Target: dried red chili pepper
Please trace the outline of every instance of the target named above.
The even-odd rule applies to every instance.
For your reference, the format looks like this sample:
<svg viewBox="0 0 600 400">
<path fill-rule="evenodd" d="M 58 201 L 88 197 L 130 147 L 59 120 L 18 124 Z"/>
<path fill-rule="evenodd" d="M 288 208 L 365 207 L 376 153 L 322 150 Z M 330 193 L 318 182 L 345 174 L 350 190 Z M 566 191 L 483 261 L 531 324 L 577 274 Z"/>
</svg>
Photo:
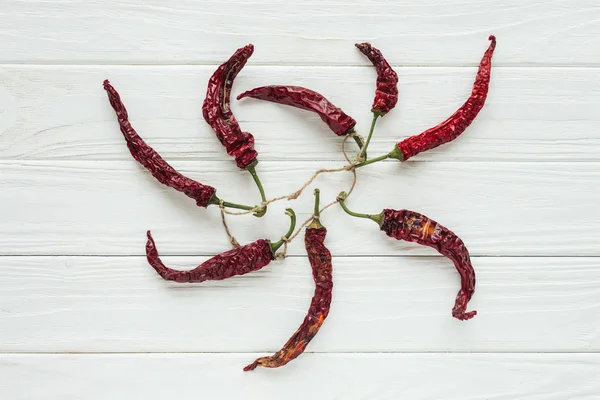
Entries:
<svg viewBox="0 0 600 400">
<path fill-rule="evenodd" d="M 146 253 L 148 262 L 163 279 L 180 283 L 201 282 L 208 280 L 221 280 L 259 270 L 275 259 L 275 253 L 283 243 L 283 239 L 277 242 L 273 243 L 265 239 L 261 239 L 243 246 L 238 247 L 217 255 L 204 262 L 194 269 L 187 271 L 174 270 L 164 265 L 158 254 L 156 246 L 149 230 L 147 236 Z M 286 209 L 287 213 L 291 219 L 291 226 L 285 238 L 289 238 L 295 228 L 296 216 L 292 209 Z"/>
<path fill-rule="evenodd" d="M 305 230 L 305 245 L 312 270 L 315 286 L 315 290 L 308 313 L 301 325 L 281 349 L 273 355 L 259 358 L 244 368 L 244 371 L 254 370 L 258 366 L 269 368 L 277 368 L 285 365 L 303 353 L 308 344 L 317 333 L 328 315 L 331 302 L 333 285 L 332 276 L 332 266 L 331 253 L 324 244 L 327 230 L 319 221 L 319 193 L 318 188 L 315 192 L 315 211 L 312 223 Z"/>
<path fill-rule="evenodd" d="M 151 147 L 140 137 L 132 126 L 128 119 L 128 113 L 116 89 L 106 80 L 102 84 L 108 95 L 109 101 L 116 114 L 120 129 L 126 141 L 128 148 L 134 159 L 147 169 L 159 182 L 175 189 L 185 194 L 195 200 L 197 205 L 202 207 L 206 207 L 211 204 L 222 204 L 227 207 L 249 210 L 253 207 L 223 201 L 216 196 L 216 188 L 202 184 L 190 178 L 184 176 L 176 170 L 169 164 Z"/>
<path fill-rule="evenodd" d="M 216 189 L 210 186 L 204 185 L 179 173 L 170 165 L 151 147 L 144 142 L 131 125 L 128 119 L 128 113 L 117 92 L 107 79 L 104 82 L 104 88 L 107 92 L 110 103 L 116 114 L 120 128 L 132 156 L 136 160 L 146 168 L 158 181 L 183 193 L 195 200 L 198 206 L 206 207 L 210 204 L 218 204 L 219 200 L 215 195 Z"/>
<path fill-rule="evenodd" d="M 231 110 L 230 103 L 230 95 L 235 78 L 248 61 L 254 50 L 254 45 L 250 44 L 239 49 L 225 62 L 218 67 L 209 80 L 205 99 L 203 103 L 202 110 L 204 119 L 211 127 L 228 154 L 235 157 L 237 166 L 250 172 L 260 192 L 262 201 L 266 201 L 265 191 L 256 172 L 257 158 L 257 153 L 254 147 L 254 138 L 252 134 L 242 131 L 239 124 Z M 263 207 L 254 214 L 259 217 L 266 213 L 266 207 Z"/>
<path fill-rule="evenodd" d="M 420 134 L 404 139 L 395 146 L 393 151 L 388 154 L 388 158 L 394 158 L 404 161 L 422 152 L 427 151 L 454 140 L 465 131 L 467 127 L 471 124 L 485 104 L 488 92 L 491 74 L 491 62 L 494 50 L 496 46 L 496 37 L 490 34 L 489 39 L 491 42 L 480 63 L 472 91 L 471 95 L 463 105 L 451 116 L 440 124 L 425 131 Z"/>
<path fill-rule="evenodd" d="M 468 250 L 462 240 L 452 231 L 433 220 L 419 213 L 403 209 L 401 210 L 385 209 L 379 214 L 361 214 L 350 211 L 345 204 L 344 200 L 347 194 L 343 191 L 338 197 L 341 206 L 348 214 L 357 217 L 370 219 L 376 222 L 382 231 L 392 238 L 416 243 L 433 248 L 441 254 L 452 260 L 461 278 L 461 288 L 457 295 L 452 312 L 453 317 L 462 320 L 467 320 L 472 318 L 476 315 L 477 311 L 466 312 L 466 307 L 475 290 L 476 278 Z"/>
<path fill-rule="evenodd" d="M 225 147 L 228 154 L 234 157 L 239 168 L 244 169 L 256 162 L 257 153 L 254 149 L 254 135 L 242 131 L 230 108 L 230 95 L 234 80 L 253 53 L 254 45 L 250 44 L 239 49 L 225 62 L 218 67 L 209 80 L 206 95 L 202 109 L 204 119 L 213 129 L 218 139 Z"/>
<path fill-rule="evenodd" d="M 369 42 L 354 44 L 371 62 L 375 66 L 377 73 L 377 81 L 376 92 L 372 108 L 372 112 L 382 117 L 397 105 L 398 98 L 398 78 L 397 74 L 392 68 L 382 54 L 381 51 L 374 47 Z"/>
<path fill-rule="evenodd" d="M 245 92 L 237 96 L 238 100 L 248 97 L 286 105 L 301 109 L 315 112 L 328 126 L 336 135 L 341 136 L 347 135 L 353 133 L 356 121 L 333 104 L 321 94 L 310 89 L 298 86 L 269 85 L 255 88 Z M 362 147 L 362 144 L 359 138 L 355 136 L 358 144 Z"/>
</svg>

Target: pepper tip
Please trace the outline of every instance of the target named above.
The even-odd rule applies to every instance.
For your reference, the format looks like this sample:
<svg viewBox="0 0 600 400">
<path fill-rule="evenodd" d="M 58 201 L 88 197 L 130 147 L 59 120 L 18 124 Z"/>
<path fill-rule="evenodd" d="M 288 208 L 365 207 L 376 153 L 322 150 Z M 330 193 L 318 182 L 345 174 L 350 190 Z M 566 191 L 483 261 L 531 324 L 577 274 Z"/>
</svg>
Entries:
<svg viewBox="0 0 600 400">
<path fill-rule="evenodd" d="M 371 44 L 368 42 L 363 42 L 361 43 L 355 43 L 355 47 L 357 47 L 361 52 Z"/>
<path fill-rule="evenodd" d="M 496 39 L 495 35 L 490 35 L 488 39 L 489 40 L 493 42 L 497 41 L 496 40 Z"/>
<path fill-rule="evenodd" d="M 471 319 L 477 315 L 477 311 L 473 310 L 475 311 L 466 312 L 462 311 L 463 312 L 455 312 L 453 313 L 453 317 L 462 321 L 466 321 Z"/>
<path fill-rule="evenodd" d="M 258 366 L 258 362 L 256 361 L 254 361 L 254 362 L 250 364 L 243 368 L 243 371 L 247 372 L 250 371 L 254 370 Z"/>
</svg>

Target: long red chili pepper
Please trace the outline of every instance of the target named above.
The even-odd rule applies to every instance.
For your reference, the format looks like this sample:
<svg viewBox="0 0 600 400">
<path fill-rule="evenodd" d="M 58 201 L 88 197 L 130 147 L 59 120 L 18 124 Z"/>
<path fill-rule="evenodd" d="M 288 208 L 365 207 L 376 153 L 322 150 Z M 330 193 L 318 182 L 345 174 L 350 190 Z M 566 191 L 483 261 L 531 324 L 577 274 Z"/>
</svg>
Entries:
<svg viewBox="0 0 600 400">
<path fill-rule="evenodd" d="M 197 205 L 202 207 L 206 207 L 210 204 L 218 204 L 219 200 L 215 195 L 216 189 L 210 186 L 204 185 L 179 173 L 170 165 L 151 147 L 144 142 L 131 125 L 128 119 L 128 113 L 117 92 L 107 79 L 104 82 L 104 88 L 107 92 L 110 103 L 116 114 L 120 128 L 132 156 L 136 160 L 148 170 L 158 181 L 183 193 L 195 200 Z"/>
<path fill-rule="evenodd" d="M 230 106 L 230 95 L 234 80 L 253 53 L 254 45 L 250 44 L 239 49 L 225 62 L 218 67 L 209 80 L 206 95 L 202 109 L 204 119 L 213 129 L 218 139 L 225 147 L 228 154 L 234 157 L 239 168 L 245 169 L 252 164 L 256 164 L 257 153 L 254 149 L 254 138 L 252 134 L 242 131 L 238 122 L 232 112 Z"/>
<path fill-rule="evenodd" d="M 333 286 L 331 253 L 324 244 L 327 230 L 319 221 L 319 193 L 318 188 L 315 192 L 315 214 L 312 222 L 305 230 L 305 245 L 312 270 L 315 287 L 315 291 L 306 317 L 298 329 L 278 352 L 270 356 L 260 357 L 244 368 L 244 372 L 253 370 L 258 366 L 269 368 L 277 368 L 285 365 L 302 354 L 309 343 L 317 333 L 328 315 L 332 298 L 332 292 Z"/>
<path fill-rule="evenodd" d="M 369 42 L 354 44 L 371 62 L 375 66 L 377 73 L 377 80 L 375 97 L 372 107 L 372 111 L 379 116 L 383 116 L 393 109 L 397 103 L 398 99 L 398 78 L 397 74 L 392 68 L 382 54 L 380 50 L 374 47 Z"/>
<path fill-rule="evenodd" d="M 230 96 L 234 80 L 253 53 L 254 45 L 250 44 L 239 49 L 225 62 L 218 67 L 209 80 L 205 99 L 203 103 L 202 110 L 204 119 L 212 128 L 221 144 L 225 146 L 226 152 L 235 158 L 237 166 L 250 172 L 260 192 L 262 201 L 266 202 L 266 196 L 261 182 L 256 172 L 257 158 L 258 154 L 254 148 L 254 138 L 252 134 L 242 131 L 239 124 L 231 110 L 230 103 Z M 266 214 L 267 209 L 265 205 L 253 214 L 259 218 Z"/>
<path fill-rule="evenodd" d="M 187 271 L 174 270 L 164 265 L 158 254 L 158 250 L 149 230 L 147 236 L 146 253 L 148 262 L 163 279 L 180 283 L 201 282 L 208 280 L 221 280 L 261 269 L 275 259 L 275 253 L 283 243 L 283 239 L 277 242 L 273 243 L 265 239 L 261 239 L 243 246 L 238 247 L 217 255 L 204 262 L 194 269 Z M 287 213 L 291 219 L 291 226 L 285 237 L 289 238 L 295 227 L 296 217 L 292 209 L 286 209 Z"/>
<path fill-rule="evenodd" d="M 388 154 L 388 158 L 396 158 L 403 162 L 420 153 L 437 147 L 441 145 L 452 141 L 462 134 L 473 121 L 483 107 L 487 97 L 491 75 L 492 59 L 493 53 L 496 46 L 496 37 L 490 34 L 489 39 L 491 42 L 480 63 L 471 94 L 467 100 L 456 112 L 443 122 L 438 125 L 427 130 L 420 134 L 406 138 L 397 144 L 392 152 Z"/>
<path fill-rule="evenodd" d="M 453 317 L 462 320 L 467 320 L 472 318 L 476 315 L 477 311 L 466 312 L 466 307 L 475 290 L 476 278 L 468 250 L 462 240 L 452 231 L 433 220 L 417 212 L 402 209 L 402 210 L 385 209 L 379 214 L 361 214 L 350 211 L 345 204 L 344 198 L 348 195 L 343 191 L 338 197 L 340 204 L 347 213 L 355 217 L 368 218 L 376 222 L 387 235 L 393 238 L 416 243 L 433 248 L 441 254 L 452 260 L 461 278 L 461 288 L 457 295 L 452 312 Z"/>
<path fill-rule="evenodd" d="M 255 88 L 238 95 L 237 100 L 248 97 L 286 105 L 301 109 L 315 112 L 328 126 L 336 135 L 341 136 L 347 135 L 354 132 L 356 121 L 333 104 L 321 94 L 310 89 L 298 86 L 270 85 Z"/>
</svg>

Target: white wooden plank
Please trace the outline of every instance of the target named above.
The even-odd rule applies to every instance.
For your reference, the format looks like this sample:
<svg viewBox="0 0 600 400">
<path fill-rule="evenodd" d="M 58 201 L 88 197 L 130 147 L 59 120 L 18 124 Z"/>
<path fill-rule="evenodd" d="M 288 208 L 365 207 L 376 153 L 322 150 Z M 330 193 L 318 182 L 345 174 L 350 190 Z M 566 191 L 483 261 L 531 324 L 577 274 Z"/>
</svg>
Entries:
<svg viewBox="0 0 600 400">
<path fill-rule="evenodd" d="M 0 278 L 0 351 L 17 352 L 246 352 L 250 351 L 275 352 L 301 324 L 314 290 L 309 263 L 305 258 L 293 257 L 251 274 L 223 281 L 184 285 L 163 281 L 148 265 L 144 257 L 1 257 Z M 451 263 L 439 257 L 334 257 L 334 300 L 328 319 L 307 350 L 311 352 L 458 351 L 532 351 L 597 352 L 600 348 L 600 274 L 598 258 L 474 258 L 477 277 L 476 293 L 469 306 L 479 314 L 467 323 L 452 319 L 451 312 L 460 279 Z M 165 262 L 175 268 L 186 269 L 202 261 L 205 257 L 165 257 Z"/>
<path fill-rule="evenodd" d="M 462 237 L 473 255 L 579 256 L 600 254 L 600 210 L 596 207 L 600 170 L 598 163 L 429 163 L 413 162 L 402 165 L 391 160 L 359 171 L 360 179 L 347 205 L 358 212 L 377 213 L 385 207 L 417 210 L 450 228 Z M 207 210 L 196 207 L 194 201 L 154 180 L 147 171 L 132 160 L 128 162 L 23 161 L 1 162 L 2 184 L 0 193 L 0 254 L 7 255 L 143 255 L 147 229 L 153 230 L 161 254 L 175 255 L 216 254 L 229 248 L 221 223 L 218 207 L 212 206 Z M 437 254 L 432 249 L 388 238 L 373 221 L 349 217 L 336 205 L 325 213 L 323 220 L 330 230 L 328 244 L 335 255 L 362 255 Z M 218 188 L 218 195 L 225 200 L 251 203 L 258 200 L 258 192 L 249 174 L 236 169 L 234 162 L 203 162 L 177 161 L 172 164 L 185 174 Z M 293 202 L 272 204 L 266 217 L 258 219 L 250 215 L 229 217 L 229 224 L 241 244 L 264 237 L 276 240 L 288 229 L 288 218 L 282 214 L 285 206 L 293 206 L 301 222 L 311 215 L 313 208 L 312 190 L 308 188 L 305 194 Z M 291 193 L 319 166 L 334 167 L 339 163 L 294 163 L 262 162 L 258 168 L 270 197 Z M 346 172 L 321 177 L 312 185 L 322 189 L 323 203 L 331 201 L 351 184 L 351 174 Z M 290 254 L 305 254 L 301 238 L 290 245 Z"/>
<path fill-rule="evenodd" d="M 596 354 L 585 355 L 565 354 L 475 354 L 471 355 L 427 354 L 358 354 L 320 355 L 308 354 L 280 369 L 255 371 L 251 373 L 242 373 L 241 368 L 258 354 L 188 354 L 120 355 L 0 355 L 0 373 L 4 379 L 0 383 L 0 390 L 11 400 L 49 399 L 142 399 L 179 398 L 262 399 L 277 396 L 288 399 L 369 399 L 378 400 L 403 398 L 423 400 L 443 399 L 452 400 L 516 399 L 533 400 L 595 400 L 599 398 L 600 384 L 600 356 Z"/>
<path fill-rule="evenodd" d="M 167 3 L 163 1 L 113 0 L 98 2 L 75 0 L 61 1 L 4 1 L 3 14 L 3 27 L 0 37 L 3 47 L 0 62 L 91 63 L 218 63 L 230 55 L 235 48 L 251 42 L 257 46 L 253 64 L 367 64 L 353 46 L 355 42 L 370 41 L 383 50 L 393 63 L 420 65 L 474 64 L 485 46 L 488 35 L 494 33 L 498 38 L 498 64 L 599 64 L 600 52 L 594 38 L 600 36 L 600 26 L 595 22 L 600 16 L 596 0 L 532 1 L 525 3 L 519 0 L 481 3 L 475 0 L 452 2 L 437 0 L 420 1 L 374 0 L 365 1 L 347 0 L 331 2 L 325 7 L 321 1 L 229 2 L 225 5 L 217 0 L 174 0 Z"/>
<path fill-rule="evenodd" d="M 104 159 L 131 160 L 101 84 L 108 77 L 122 95 L 134 125 L 142 136 L 168 160 L 225 160 L 229 158 L 200 114 L 207 80 L 215 67 L 70 67 L 4 66 L 0 71 L 0 159 L 64 159 L 93 160 Z M 597 109 L 600 86 L 598 69 L 558 68 L 494 68 L 489 96 L 485 107 L 467 131 L 453 143 L 419 155 L 415 160 L 448 161 L 516 160 L 531 161 L 600 161 L 600 118 Z M 397 108 L 380 120 L 369 152 L 373 156 L 389 152 L 400 139 L 418 133 L 446 119 L 465 101 L 471 91 L 476 68 L 401 68 L 400 73 L 400 98 Z M 262 101 L 247 99 L 233 102 L 233 108 L 243 128 L 255 135 L 261 160 L 343 160 L 340 149 L 341 141 L 312 113 Z M 370 107 L 374 92 L 374 72 L 372 68 L 274 67 L 247 67 L 236 79 L 233 96 L 256 86 L 271 84 L 291 84 L 309 87 L 324 94 L 358 121 L 357 130 L 366 136 L 370 123 Z"/>
</svg>

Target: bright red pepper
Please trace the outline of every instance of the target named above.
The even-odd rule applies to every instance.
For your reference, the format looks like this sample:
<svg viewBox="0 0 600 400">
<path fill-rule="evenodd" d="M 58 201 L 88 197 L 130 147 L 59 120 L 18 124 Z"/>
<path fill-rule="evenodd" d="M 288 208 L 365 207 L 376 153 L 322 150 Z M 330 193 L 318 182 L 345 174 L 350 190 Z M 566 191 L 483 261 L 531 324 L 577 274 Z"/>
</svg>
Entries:
<svg viewBox="0 0 600 400">
<path fill-rule="evenodd" d="M 403 140 L 396 145 L 394 149 L 389 155 L 390 158 L 396 158 L 403 162 L 420 153 L 437 147 L 441 145 L 452 141 L 465 131 L 469 125 L 473 122 L 484 105 L 487 97 L 491 74 L 491 62 L 494 50 L 496 46 L 496 38 L 492 35 L 488 38 L 491 42 L 481 61 L 473 87 L 471 95 L 467 100 L 456 112 L 443 122 L 434 127 L 429 129 L 418 135 L 412 136 Z"/>
</svg>

